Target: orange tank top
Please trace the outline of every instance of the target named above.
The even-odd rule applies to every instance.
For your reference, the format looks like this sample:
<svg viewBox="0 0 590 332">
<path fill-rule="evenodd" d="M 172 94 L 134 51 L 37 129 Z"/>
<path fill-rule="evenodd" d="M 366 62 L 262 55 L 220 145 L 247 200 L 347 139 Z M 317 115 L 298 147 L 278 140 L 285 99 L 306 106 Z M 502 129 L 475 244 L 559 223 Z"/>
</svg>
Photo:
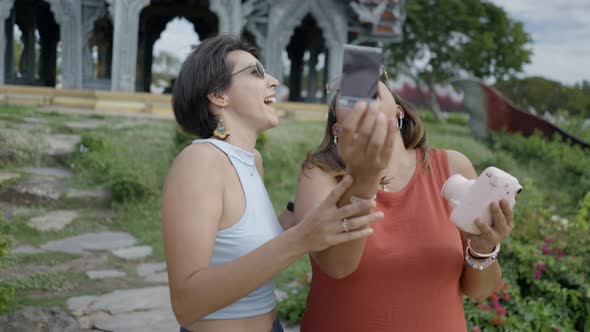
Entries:
<svg viewBox="0 0 590 332">
<path fill-rule="evenodd" d="M 301 332 L 324 332 L 328 331 L 349 332 L 386 332 L 398 331 L 407 332 L 420 331 L 455 332 L 467 330 L 460 289 L 460 280 L 464 259 L 460 233 L 450 219 L 450 207 L 441 195 L 441 189 L 449 174 L 446 150 L 430 150 L 430 168 L 424 169 L 420 151 L 416 149 L 418 162 L 413 176 L 408 184 L 399 192 L 378 191 L 376 209 L 384 211 L 384 219 L 372 224 L 375 233 L 367 239 L 361 261 L 355 272 L 342 279 L 335 279 L 325 274 L 312 258 L 312 276 L 311 287 L 301 328 Z"/>
</svg>

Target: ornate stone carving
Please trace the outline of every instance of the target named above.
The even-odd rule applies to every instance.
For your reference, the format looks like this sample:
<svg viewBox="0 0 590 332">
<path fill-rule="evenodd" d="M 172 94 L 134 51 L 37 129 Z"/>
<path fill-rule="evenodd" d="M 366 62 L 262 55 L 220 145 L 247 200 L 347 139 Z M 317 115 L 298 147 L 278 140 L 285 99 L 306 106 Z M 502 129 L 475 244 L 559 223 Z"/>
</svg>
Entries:
<svg viewBox="0 0 590 332">
<path fill-rule="evenodd" d="M 7 41 L 5 35 L 5 25 L 4 23 L 10 14 L 15 0 L 0 0 L 0 85 L 5 84 L 5 50 L 7 45 Z"/>
<path fill-rule="evenodd" d="M 149 4 L 150 0 L 111 0 L 109 2 L 114 9 L 113 11 L 114 15 L 114 42 L 112 72 L 112 80 L 111 89 L 114 91 L 135 91 L 135 79 L 137 55 L 139 15 L 142 9 Z"/>
<path fill-rule="evenodd" d="M 349 42 L 355 44 L 359 44 L 365 42 L 375 42 L 379 43 L 388 42 L 394 42 L 400 40 L 402 34 L 401 29 L 405 19 L 405 0 L 386 0 L 378 2 L 367 0 L 358 0 L 350 2 L 350 19 L 348 25 L 348 30 L 352 38 Z"/>
<path fill-rule="evenodd" d="M 340 75 L 342 64 L 342 56 L 343 46 L 347 40 L 347 22 L 346 9 L 341 2 L 334 0 L 315 1 L 311 0 L 296 1 L 283 0 L 276 2 L 270 12 L 270 17 L 268 30 L 267 41 L 265 45 L 265 58 L 269 72 L 271 72 L 282 82 L 283 78 L 282 61 L 281 54 L 289 42 L 294 30 L 300 23 L 307 14 L 313 15 L 323 32 L 324 39 L 327 45 L 329 52 L 328 67 L 328 73 L 329 77 L 335 77 Z"/>
<path fill-rule="evenodd" d="M 218 17 L 219 21 L 219 33 L 230 33 L 238 35 L 240 34 L 242 27 L 242 18 L 241 9 L 242 9 L 240 0 L 210 0 L 209 6 L 211 11 L 215 13 Z"/>
<path fill-rule="evenodd" d="M 266 38 L 268 30 L 269 14 L 273 1 L 271 0 L 250 0 L 242 5 L 242 29 L 248 31 L 253 34 L 257 41 L 258 45 L 262 46 L 266 44 Z"/>
<path fill-rule="evenodd" d="M 60 26 L 60 33 L 62 56 L 62 85 L 64 89 L 82 89 L 82 78 L 83 73 L 82 60 L 82 50 L 83 46 L 82 39 L 82 18 L 81 3 L 76 0 L 46 0 L 50 5 L 51 10 L 53 13 L 56 21 Z"/>
</svg>

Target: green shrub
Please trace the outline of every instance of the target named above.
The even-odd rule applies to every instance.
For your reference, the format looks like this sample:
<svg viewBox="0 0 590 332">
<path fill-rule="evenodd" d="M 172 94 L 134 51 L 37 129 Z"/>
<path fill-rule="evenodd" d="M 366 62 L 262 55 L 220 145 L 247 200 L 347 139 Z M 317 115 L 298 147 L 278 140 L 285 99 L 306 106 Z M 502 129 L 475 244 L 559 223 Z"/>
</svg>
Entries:
<svg viewBox="0 0 590 332">
<path fill-rule="evenodd" d="M 14 287 L 0 280 L 0 313 L 4 312 L 8 309 L 8 305 L 12 298 L 14 294 Z M 0 268 L 4 268 L 5 263 L 6 264 L 8 252 L 9 243 L 8 238 L 4 236 L 4 230 L 0 234 Z M 0 222 L 5 222 L 1 219 L 0 217 Z"/>
<path fill-rule="evenodd" d="M 455 124 L 461 126 L 465 126 L 467 125 L 469 120 L 469 116 L 467 114 L 461 113 L 449 113 L 444 121 L 450 124 Z"/>
<path fill-rule="evenodd" d="M 164 131 L 149 126 L 145 128 L 140 128 L 124 131 L 105 130 L 88 132 L 83 134 L 79 151 L 74 154 L 70 160 L 71 167 L 83 178 L 95 183 L 104 184 L 111 190 L 115 202 L 131 201 L 147 197 L 151 197 L 159 193 L 174 149 L 170 135 L 157 136 Z M 153 124 L 158 127 L 163 124 Z M 179 141 L 175 141 L 177 147 Z"/>
</svg>

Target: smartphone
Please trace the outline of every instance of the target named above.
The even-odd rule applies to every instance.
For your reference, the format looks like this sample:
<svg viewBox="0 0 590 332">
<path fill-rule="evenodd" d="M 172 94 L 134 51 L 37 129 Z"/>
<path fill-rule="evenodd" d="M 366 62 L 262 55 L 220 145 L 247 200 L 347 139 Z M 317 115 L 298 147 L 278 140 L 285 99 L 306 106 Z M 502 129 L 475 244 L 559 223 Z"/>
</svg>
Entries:
<svg viewBox="0 0 590 332">
<path fill-rule="evenodd" d="M 358 101 L 375 99 L 377 95 L 382 59 L 382 52 L 381 48 L 353 45 L 348 44 L 344 46 L 343 57 L 343 67 L 342 69 L 343 75 L 340 81 L 340 91 L 339 104 L 351 107 Z"/>
</svg>

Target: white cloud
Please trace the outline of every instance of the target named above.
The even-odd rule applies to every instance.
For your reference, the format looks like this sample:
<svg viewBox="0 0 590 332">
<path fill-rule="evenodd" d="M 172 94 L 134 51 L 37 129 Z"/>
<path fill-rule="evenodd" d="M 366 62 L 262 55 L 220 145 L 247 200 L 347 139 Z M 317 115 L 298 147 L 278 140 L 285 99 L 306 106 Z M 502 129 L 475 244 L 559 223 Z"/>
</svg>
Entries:
<svg viewBox="0 0 590 332">
<path fill-rule="evenodd" d="M 526 75 L 538 75 L 571 84 L 590 79 L 590 21 L 588 17 L 590 10 L 590 0 L 570 0 L 566 1 L 554 0 L 492 0 L 492 2 L 504 8 L 512 18 L 522 21 L 526 30 L 533 38 L 531 63 L 524 68 Z"/>
</svg>

